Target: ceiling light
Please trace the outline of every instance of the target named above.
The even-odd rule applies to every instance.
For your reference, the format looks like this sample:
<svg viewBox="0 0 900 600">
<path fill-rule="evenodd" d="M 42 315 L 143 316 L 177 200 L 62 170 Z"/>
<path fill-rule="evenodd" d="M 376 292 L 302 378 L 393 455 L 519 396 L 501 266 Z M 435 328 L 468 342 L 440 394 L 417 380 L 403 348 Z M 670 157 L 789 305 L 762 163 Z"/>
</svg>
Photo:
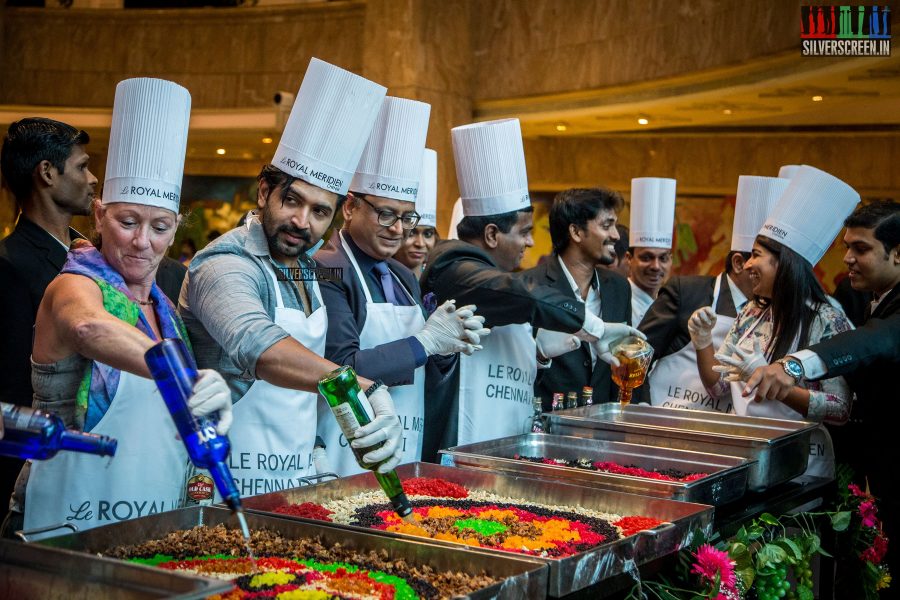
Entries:
<svg viewBox="0 0 900 600">
<path fill-rule="evenodd" d="M 812 97 L 812 101 L 815 102 L 820 102 L 823 100 L 823 96 L 819 95 L 816 95 Z"/>
<path fill-rule="evenodd" d="M 732 114 L 732 110 L 730 109 L 725 109 L 721 112 L 726 115 L 730 115 Z"/>
<path fill-rule="evenodd" d="M 567 126 L 566 124 L 561 122 L 556 124 L 555 129 L 560 132 L 562 132 L 566 131 L 568 127 Z"/>
<path fill-rule="evenodd" d="M 261 141 L 262 141 L 263 144 L 269 144 L 273 143 L 273 138 L 269 137 L 263 137 Z"/>
<path fill-rule="evenodd" d="M 646 125 L 650 122 L 649 121 L 648 119 L 644 117 L 640 117 L 637 121 L 639 125 Z"/>
<path fill-rule="evenodd" d="M 220 148 L 216 149 L 216 154 L 221 155 L 225 155 L 226 153 L 226 149 L 224 148 Z"/>
</svg>

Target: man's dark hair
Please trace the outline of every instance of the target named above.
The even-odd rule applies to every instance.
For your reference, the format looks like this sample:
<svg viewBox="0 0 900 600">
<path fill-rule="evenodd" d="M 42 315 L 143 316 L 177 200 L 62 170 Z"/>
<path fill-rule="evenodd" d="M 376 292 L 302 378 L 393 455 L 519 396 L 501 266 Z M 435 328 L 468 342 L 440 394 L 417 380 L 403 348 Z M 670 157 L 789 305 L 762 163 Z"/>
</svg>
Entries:
<svg viewBox="0 0 900 600">
<path fill-rule="evenodd" d="M 725 273 L 730 274 L 734 271 L 732 262 L 734 255 L 741 255 L 744 259 L 745 262 L 751 258 L 752 254 L 751 252 L 745 252 L 732 250 L 727 254 L 725 261 Z"/>
<path fill-rule="evenodd" d="M 556 195 L 549 213 L 549 228 L 553 249 L 557 253 L 564 251 L 570 243 L 569 226 L 574 225 L 580 229 L 586 229 L 588 222 L 596 218 L 604 209 L 617 213 L 624 205 L 623 199 L 617 192 L 604 188 L 596 188 L 575 188 L 563 191 Z"/>
<path fill-rule="evenodd" d="M 900 203 L 886 200 L 872 202 L 858 207 L 845 221 L 844 225 L 849 228 L 857 228 L 874 229 L 873 236 L 883 244 L 886 254 L 900 243 Z"/>
<path fill-rule="evenodd" d="M 619 235 L 619 240 L 616 241 L 614 247 L 617 258 L 620 262 L 624 257 L 629 247 L 630 230 L 627 226 L 617 223 L 616 228 Z"/>
<path fill-rule="evenodd" d="M 519 213 L 529 213 L 533 212 L 533 208 L 529 206 L 526 208 L 497 215 L 475 216 L 464 217 L 457 225 L 457 234 L 460 240 L 465 241 L 469 241 L 481 238 L 486 227 L 491 224 L 496 225 L 499 231 L 504 234 L 509 233 L 512 228 L 517 222 Z"/>
<path fill-rule="evenodd" d="M 269 188 L 269 194 L 281 187 L 280 198 L 283 203 L 288 191 L 293 183 L 299 178 L 293 176 L 270 164 L 265 164 L 257 178 L 258 182 L 265 181 Z M 338 195 L 337 199 L 336 210 L 340 210 L 342 203 L 346 200 L 346 195 Z"/>
<path fill-rule="evenodd" d="M 0 171 L 4 180 L 10 189 L 20 207 L 28 198 L 32 191 L 34 170 L 43 159 L 48 161 L 62 174 L 73 147 L 77 145 L 86 145 L 90 139 L 88 134 L 65 123 L 49 119 L 35 117 L 22 119 L 11 124 L 4 138 L 0 155 Z"/>
</svg>

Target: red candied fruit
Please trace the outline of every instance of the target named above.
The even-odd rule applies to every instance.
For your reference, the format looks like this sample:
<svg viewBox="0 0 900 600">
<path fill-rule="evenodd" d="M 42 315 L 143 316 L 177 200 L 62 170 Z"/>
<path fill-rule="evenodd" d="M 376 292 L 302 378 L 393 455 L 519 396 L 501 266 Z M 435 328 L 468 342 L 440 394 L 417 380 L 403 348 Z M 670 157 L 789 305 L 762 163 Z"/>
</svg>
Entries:
<svg viewBox="0 0 900 600">
<path fill-rule="evenodd" d="M 405 479 L 402 483 L 404 491 L 407 495 L 416 495 L 436 497 L 461 498 L 468 498 L 468 490 L 464 487 L 458 484 L 438 478 L 429 478 L 421 477 Z"/>
<path fill-rule="evenodd" d="M 623 537 L 627 537 L 644 530 L 651 529 L 665 522 L 661 520 L 649 517 L 639 516 L 625 516 L 612 524 L 622 529 L 623 533 Z"/>
<path fill-rule="evenodd" d="M 310 502 L 305 502 L 300 504 L 291 504 L 279 507 L 273 510 L 277 513 L 309 519 L 332 522 L 330 516 L 333 512 L 316 503 Z"/>
</svg>

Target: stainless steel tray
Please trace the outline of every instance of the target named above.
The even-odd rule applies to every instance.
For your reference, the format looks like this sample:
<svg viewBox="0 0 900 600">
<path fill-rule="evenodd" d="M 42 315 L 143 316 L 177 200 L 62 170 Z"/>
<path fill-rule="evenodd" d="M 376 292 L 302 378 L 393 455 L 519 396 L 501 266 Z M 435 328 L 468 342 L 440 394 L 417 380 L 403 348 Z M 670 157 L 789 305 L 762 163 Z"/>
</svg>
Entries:
<svg viewBox="0 0 900 600">
<path fill-rule="evenodd" d="M 750 467 L 748 485 L 751 491 L 761 491 L 800 475 L 806 470 L 809 453 L 810 435 L 817 425 L 809 422 L 748 417 L 722 413 L 655 407 L 647 405 L 628 405 L 624 407 L 617 403 L 606 403 L 591 406 L 548 413 L 551 433 L 606 440 L 742 457 L 757 461 Z"/>
<path fill-rule="evenodd" d="M 416 566 L 427 565 L 438 571 L 484 571 L 497 578 L 505 578 L 502 582 L 480 590 L 466 597 L 478 600 L 492 598 L 507 598 L 511 600 L 523 598 L 545 598 L 548 582 L 548 569 L 539 561 L 525 557 L 505 555 L 500 556 L 480 550 L 451 548 L 425 541 L 410 542 L 372 534 L 366 530 L 348 531 L 314 522 L 279 518 L 257 514 L 247 514 L 248 525 L 252 529 L 268 528 L 279 532 L 286 537 L 303 538 L 320 538 L 324 545 L 339 544 L 358 551 L 385 550 L 390 556 L 403 559 Z M 230 529 L 237 527 L 236 520 L 227 508 L 196 506 L 165 513 L 161 513 L 68 535 L 40 540 L 39 544 L 83 552 L 99 553 L 116 546 L 134 544 L 163 537 L 169 533 L 201 525 L 212 526 L 223 524 Z M 121 561 L 106 560 L 120 566 L 131 566 Z M 139 568 L 154 570 L 151 566 Z"/>
<path fill-rule="evenodd" d="M 743 458 L 569 436 L 534 433 L 504 438 L 442 450 L 442 465 L 488 469 L 522 474 L 543 479 L 564 480 L 609 490 L 640 494 L 719 506 L 738 499 L 746 492 L 749 470 L 753 461 Z M 517 455 L 571 460 L 582 458 L 615 462 L 622 465 L 634 465 L 646 469 L 675 469 L 685 472 L 704 472 L 708 476 L 689 482 L 667 481 L 644 477 L 609 473 L 564 466 L 536 463 L 513 458 Z"/>
<path fill-rule="evenodd" d="M 93 600 L 97 598 L 120 600 L 144 600 L 164 598 L 175 598 L 180 600 L 199 599 L 230 590 L 232 586 L 228 582 L 182 574 L 64 550 L 0 539 L 0 598 L 18 599 L 37 598 L 52 600 Z"/>
<path fill-rule="evenodd" d="M 538 558 L 550 565 L 549 596 L 557 597 L 576 591 L 623 572 L 630 563 L 639 565 L 674 552 L 690 543 L 695 531 L 699 529 L 710 532 L 714 508 L 709 506 L 609 491 L 588 487 L 478 470 L 447 467 L 425 463 L 410 463 L 397 468 L 398 475 L 403 479 L 414 477 L 434 477 L 461 484 L 470 489 L 478 489 L 542 504 L 575 506 L 621 514 L 640 514 L 668 521 L 657 529 L 605 544 L 569 557 L 561 558 Z M 269 512 L 283 505 L 306 502 L 325 502 L 380 488 L 370 472 L 314 485 L 292 489 L 244 499 L 246 510 Z M 330 524 L 349 531 L 375 532 L 380 535 L 407 540 L 422 539 L 412 536 L 345 525 Z M 483 550 L 497 556 L 517 556 L 512 553 L 496 550 Z M 466 547 L 456 543 L 428 540 L 435 543 L 454 548 Z"/>
</svg>

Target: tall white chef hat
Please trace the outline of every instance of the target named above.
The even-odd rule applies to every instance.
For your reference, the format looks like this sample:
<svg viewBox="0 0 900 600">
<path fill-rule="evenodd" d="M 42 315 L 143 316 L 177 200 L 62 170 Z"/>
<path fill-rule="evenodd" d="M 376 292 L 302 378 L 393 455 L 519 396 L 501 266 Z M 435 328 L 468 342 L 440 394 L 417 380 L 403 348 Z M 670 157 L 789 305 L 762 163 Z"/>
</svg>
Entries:
<svg viewBox="0 0 900 600">
<path fill-rule="evenodd" d="M 846 183 L 830 174 L 810 166 L 803 165 L 792 179 L 776 206 L 759 231 L 759 235 L 775 240 L 794 250 L 814 266 L 822 257 L 841 229 L 845 218 L 850 215 L 860 200 L 859 194 Z"/>
<path fill-rule="evenodd" d="M 731 251 L 751 252 L 755 238 L 766 219 L 772 211 L 790 183 L 789 179 L 777 177 L 749 176 L 741 175 L 738 183 L 731 244 Z"/>
<path fill-rule="evenodd" d="M 286 173 L 323 189 L 342 195 L 346 193 L 382 104 L 386 91 L 385 87 L 313 57 L 302 82 L 271 164 Z"/>
<path fill-rule="evenodd" d="M 165 208 L 177 213 L 179 208 L 190 113 L 191 97 L 184 87 L 169 81 L 151 78 L 135 78 L 122 81 L 116 87 L 104 186 L 102 196 L 104 204 L 125 202 Z"/>
<path fill-rule="evenodd" d="M 530 200 L 520 124 L 518 119 L 504 119 L 477 123 L 456 127 L 451 130 L 456 170 L 464 216 L 480 216 L 497 215 L 527 208 L 531 205 Z"/>
<path fill-rule="evenodd" d="M 459 197 L 455 202 L 453 207 L 447 235 L 447 239 L 458 239 L 457 225 L 464 218 L 462 201 Z"/>
<path fill-rule="evenodd" d="M 791 164 L 787 164 L 789 165 L 784 165 L 779 168 L 778 177 L 781 178 L 790 179 L 794 177 L 797 173 L 801 167 L 801 165 Z"/>
<path fill-rule="evenodd" d="M 643 177 L 631 179 L 630 223 L 629 246 L 634 247 L 672 248 L 676 193 L 676 180 L 668 178 Z"/>
<path fill-rule="evenodd" d="M 423 152 L 421 175 L 419 183 L 418 194 L 416 198 L 416 210 L 420 216 L 419 225 L 436 227 L 437 181 L 437 155 L 435 151 L 427 148 Z"/>
<path fill-rule="evenodd" d="M 384 100 L 372 131 L 350 184 L 350 191 L 412 202 L 416 202 L 431 105 L 413 100 L 387 96 Z"/>
</svg>

